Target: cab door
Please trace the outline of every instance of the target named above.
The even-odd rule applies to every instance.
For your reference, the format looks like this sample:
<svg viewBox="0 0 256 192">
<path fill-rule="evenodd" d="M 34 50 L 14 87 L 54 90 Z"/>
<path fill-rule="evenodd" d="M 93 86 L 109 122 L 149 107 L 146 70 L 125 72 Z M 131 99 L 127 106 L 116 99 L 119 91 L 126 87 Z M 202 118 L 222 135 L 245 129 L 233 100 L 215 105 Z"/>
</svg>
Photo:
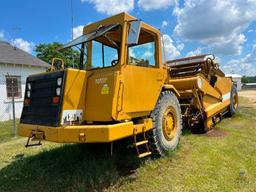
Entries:
<svg viewBox="0 0 256 192">
<path fill-rule="evenodd" d="M 137 44 L 127 45 L 126 61 L 126 65 L 122 69 L 122 88 L 123 92 L 122 97 L 122 106 L 120 110 L 120 115 L 124 118 L 129 119 L 137 117 L 147 116 L 153 110 L 160 93 L 164 81 L 165 71 L 160 66 L 161 59 L 160 58 L 160 50 L 159 35 L 155 34 L 148 30 L 141 28 Z"/>
</svg>

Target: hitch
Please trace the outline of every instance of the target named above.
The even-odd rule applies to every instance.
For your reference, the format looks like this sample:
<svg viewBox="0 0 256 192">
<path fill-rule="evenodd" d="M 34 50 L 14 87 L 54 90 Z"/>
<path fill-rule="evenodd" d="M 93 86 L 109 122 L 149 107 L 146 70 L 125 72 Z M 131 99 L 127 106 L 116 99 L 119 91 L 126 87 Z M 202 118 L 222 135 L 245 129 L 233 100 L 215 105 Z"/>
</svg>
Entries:
<svg viewBox="0 0 256 192">
<path fill-rule="evenodd" d="M 45 136 L 43 131 L 32 131 L 29 137 L 28 138 L 27 142 L 25 146 L 26 148 L 29 147 L 37 146 L 42 145 L 41 141 L 45 139 Z M 38 140 L 38 142 L 36 143 L 30 144 L 32 140 L 33 142 L 34 140 Z"/>
</svg>

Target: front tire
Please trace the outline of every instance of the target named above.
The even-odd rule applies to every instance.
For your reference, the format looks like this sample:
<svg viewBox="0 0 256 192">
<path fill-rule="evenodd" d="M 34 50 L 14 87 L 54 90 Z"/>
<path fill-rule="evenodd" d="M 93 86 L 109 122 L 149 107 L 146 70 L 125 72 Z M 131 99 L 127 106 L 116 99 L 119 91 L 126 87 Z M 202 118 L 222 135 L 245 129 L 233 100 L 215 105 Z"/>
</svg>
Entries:
<svg viewBox="0 0 256 192">
<path fill-rule="evenodd" d="M 172 92 L 168 91 L 161 92 L 161 94 L 153 111 L 152 112 L 151 117 L 153 121 L 153 129 L 149 131 L 149 142 L 153 155 L 158 156 L 164 156 L 168 151 L 176 149 L 182 132 L 182 119 L 180 105 L 178 100 L 176 96 Z"/>
</svg>

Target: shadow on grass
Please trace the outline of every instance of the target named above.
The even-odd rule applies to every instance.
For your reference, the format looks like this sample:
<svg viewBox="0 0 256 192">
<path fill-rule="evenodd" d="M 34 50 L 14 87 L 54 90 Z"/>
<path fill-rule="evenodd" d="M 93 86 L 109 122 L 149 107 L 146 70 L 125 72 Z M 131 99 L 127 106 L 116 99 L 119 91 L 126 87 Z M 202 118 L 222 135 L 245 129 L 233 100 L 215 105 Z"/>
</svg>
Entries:
<svg viewBox="0 0 256 192">
<path fill-rule="evenodd" d="M 118 145 L 118 149 L 114 150 L 114 154 L 110 156 L 110 144 L 83 145 L 81 144 L 67 145 L 47 151 L 45 151 L 33 156 L 18 159 L 0 171 L 0 191 L 101 191 L 109 186 L 118 182 L 121 176 L 127 176 L 132 174 L 133 170 L 139 167 L 141 162 L 137 159 L 133 150 L 132 149 L 128 150 L 126 149 L 117 142 L 115 146 Z"/>
</svg>

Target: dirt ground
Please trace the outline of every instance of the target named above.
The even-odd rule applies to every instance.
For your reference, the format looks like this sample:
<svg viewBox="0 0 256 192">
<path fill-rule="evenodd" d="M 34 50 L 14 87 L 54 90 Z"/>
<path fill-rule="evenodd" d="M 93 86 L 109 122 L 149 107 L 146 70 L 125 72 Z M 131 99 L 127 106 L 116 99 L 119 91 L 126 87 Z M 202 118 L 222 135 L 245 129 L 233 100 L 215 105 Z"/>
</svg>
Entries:
<svg viewBox="0 0 256 192">
<path fill-rule="evenodd" d="M 251 104 L 254 106 L 252 107 L 256 107 L 256 90 L 244 90 L 242 91 L 241 91 L 238 93 L 240 97 L 244 97 L 249 99 Z"/>
</svg>

